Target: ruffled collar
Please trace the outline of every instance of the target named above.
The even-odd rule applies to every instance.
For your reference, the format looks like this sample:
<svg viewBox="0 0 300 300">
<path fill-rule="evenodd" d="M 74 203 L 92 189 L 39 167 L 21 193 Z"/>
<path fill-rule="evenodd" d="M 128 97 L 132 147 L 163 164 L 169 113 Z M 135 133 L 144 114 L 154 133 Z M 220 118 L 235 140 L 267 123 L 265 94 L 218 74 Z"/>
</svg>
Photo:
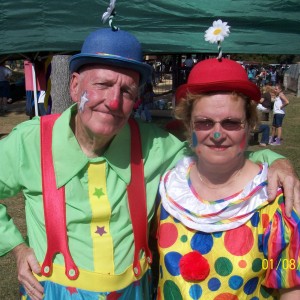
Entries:
<svg viewBox="0 0 300 300">
<path fill-rule="evenodd" d="M 267 185 L 267 175 L 268 169 L 267 164 L 260 165 L 261 170 L 243 190 L 235 194 L 225 198 L 214 201 L 205 201 L 197 194 L 191 183 L 189 175 L 191 168 L 195 162 L 195 159 L 191 157 L 186 157 L 179 161 L 175 168 L 164 174 L 160 184 L 160 193 L 163 205 L 167 212 L 180 221 L 189 228 L 206 232 L 215 232 L 233 229 L 238 227 L 248 221 L 258 209 L 268 204 Z"/>
</svg>

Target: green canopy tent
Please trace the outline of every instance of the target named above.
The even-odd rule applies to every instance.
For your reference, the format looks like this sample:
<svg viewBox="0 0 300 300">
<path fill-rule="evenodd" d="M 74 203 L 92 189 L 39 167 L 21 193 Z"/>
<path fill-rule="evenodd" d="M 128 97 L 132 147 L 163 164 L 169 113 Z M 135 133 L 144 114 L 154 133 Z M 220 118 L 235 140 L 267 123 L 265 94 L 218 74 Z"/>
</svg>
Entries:
<svg viewBox="0 0 300 300">
<path fill-rule="evenodd" d="M 116 14 L 114 21 L 115 25 L 136 35 L 141 42 L 145 53 L 165 54 L 178 53 L 212 53 L 217 52 L 217 47 L 204 41 L 204 33 L 214 20 L 220 19 L 228 23 L 231 27 L 231 33 L 223 44 L 223 53 L 235 53 L 288 54 L 300 54 L 300 0 L 191 0 L 187 1 L 177 0 L 152 0 L 148 1 L 134 0 L 130 1 L 116 0 Z M 33 58 L 38 55 L 46 55 L 50 53 L 73 53 L 79 51 L 83 40 L 89 32 L 103 26 L 101 19 L 109 4 L 108 0 L 73 1 L 41 0 L 27 0 L 21 1 L 1 0 L 0 7 L 0 57 L 5 59 L 16 58 Z"/>
</svg>

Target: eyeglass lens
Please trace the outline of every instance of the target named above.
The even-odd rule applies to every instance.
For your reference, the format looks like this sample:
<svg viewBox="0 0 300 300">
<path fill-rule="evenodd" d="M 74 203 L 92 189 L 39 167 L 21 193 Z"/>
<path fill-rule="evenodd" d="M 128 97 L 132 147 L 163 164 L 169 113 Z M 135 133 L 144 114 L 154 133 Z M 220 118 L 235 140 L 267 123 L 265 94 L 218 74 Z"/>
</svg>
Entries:
<svg viewBox="0 0 300 300">
<path fill-rule="evenodd" d="M 202 118 L 204 119 L 199 119 L 194 122 L 194 128 L 196 131 L 199 130 L 208 130 L 212 129 L 215 125 L 216 123 L 220 123 L 223 129 L 230 131 L 238 130 L 244 127 L 244 123 L 242 120 L 238 119 L 229 118 L 221 120 L 222 121 L 215 121 L 211 119 L 207 118 Z"/>
</svg>

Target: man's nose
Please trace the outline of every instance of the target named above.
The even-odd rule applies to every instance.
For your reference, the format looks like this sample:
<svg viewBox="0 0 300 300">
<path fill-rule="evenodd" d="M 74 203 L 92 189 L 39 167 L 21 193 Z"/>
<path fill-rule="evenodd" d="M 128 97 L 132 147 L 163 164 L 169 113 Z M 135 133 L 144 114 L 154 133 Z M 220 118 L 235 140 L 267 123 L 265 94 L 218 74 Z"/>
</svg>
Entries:
<svg viewBox="0 0 300 300">
<path fill-rule="evenodd" d="M 117 110 L 119 106 L 119 101 L 116 99 L 114 99 L 110 101 L 109 104 L 109 108 L 112 110 Z"/>
<path fill-rule="evenodd" d="M 111 98 L 109 100 L 109 104 L 108 104 L 110 109 L 113 110 L 117 110 L 119 107 L 121 100 L 121 94 L 120 90 L 116 88 L 112 88 Z"/>
</svg>

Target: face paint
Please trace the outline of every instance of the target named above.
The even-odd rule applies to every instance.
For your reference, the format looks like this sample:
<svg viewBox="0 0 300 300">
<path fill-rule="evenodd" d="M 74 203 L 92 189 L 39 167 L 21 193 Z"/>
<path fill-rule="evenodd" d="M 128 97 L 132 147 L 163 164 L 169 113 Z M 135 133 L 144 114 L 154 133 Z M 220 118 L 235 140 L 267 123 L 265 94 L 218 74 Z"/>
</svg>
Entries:
<svg viewBox="0 0 300 300">
<path fill-rule="evenodd" d="M 218 139 L 222 136 L 221 135 L 219 132 L 215 132 L 213 136 L 215 140 L 216 139 Z"/>
<path fill-rule="evenodd" d="M 116 110 L 117 109 L 119 105 L 118 100 L 112 100 L 111 102 L 110 100 L 109 106 L 112 110 Z"/>
<path fill-rule="evenodd" d="M 244 135 L 240 144 L 240 149 L 243 150 L 246 148 L 247 136 L 247 135 L 245 132 Z"/>
<path fill-rule="evenodd" d="M 85 91 L 81 97 L 79 105 L 79 111 L 82 112 L 83 112 L 85 104 L 90 100 L 87 98 L 87 92 Z"/>
<path fill-rule="evenodd" d="M 192 135 L 192 147 L 195 148 L 197 146 L 198 142 L 197 137 L 195 132 L 193 130 Z"/>
</svg>

